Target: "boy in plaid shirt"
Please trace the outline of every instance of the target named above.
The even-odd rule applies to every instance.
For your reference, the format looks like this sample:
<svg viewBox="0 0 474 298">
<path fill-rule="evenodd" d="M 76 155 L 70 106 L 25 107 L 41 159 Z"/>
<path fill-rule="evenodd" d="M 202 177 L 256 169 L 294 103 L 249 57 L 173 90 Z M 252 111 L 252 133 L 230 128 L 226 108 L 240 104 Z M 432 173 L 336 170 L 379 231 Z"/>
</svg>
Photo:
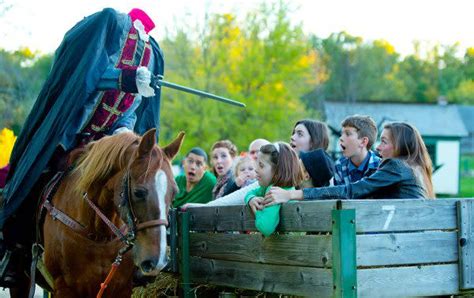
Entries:
<svg viewBox="0 0 474 298">
<path fill-rule="evenodd" d="M 334 185 L 340 185 L 347 184 L 358 181 L 364 177 L 369 176 L 377 170 L 381 160 L 371 149 L 377 137 L 377 130 L 375 122 L 370 116 L 354 115 L 348 117 L 341 122 L 342 132 L 339 141 L 343 156 L 335 164 Z"/>
</svg>

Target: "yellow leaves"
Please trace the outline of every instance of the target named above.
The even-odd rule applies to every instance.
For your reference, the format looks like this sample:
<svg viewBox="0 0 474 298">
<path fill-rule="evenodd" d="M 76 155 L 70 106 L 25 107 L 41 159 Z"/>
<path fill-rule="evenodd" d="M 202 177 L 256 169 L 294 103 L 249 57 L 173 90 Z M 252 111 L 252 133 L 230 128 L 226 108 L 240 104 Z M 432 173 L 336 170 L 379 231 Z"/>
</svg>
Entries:
<svg viewBox="0 0 474 298">
<path fill-rule="evenodd" d="M 393 45 L 391 45 L 388 41 L 381 39 L 380 40 L 376 40 L 373 42 L 374 46 L 381 48 L 383 48 L 386 52 L 386 53 L 390 54 L 390 55 L 395 53 L 395 49 Z"/>
<path fill-rule="evenodd" d="M 274 88 L 275 86 L 275 90 L 280 91 L 282 91 L 284 87 L 283 83 L 281 82 L 276 82 Z"/>
<path fill-rule="evenodd" d="M 468 49 L 467 47 L 466 54 L 466 55 L 470 57 L 474 57 L 474 47 L 469 47 Z"/>
<path fill-rule="evenodd" d="M 7 128 L 4 128 L 0 133 L 0 167 L 4 167 L 8 164 L 9 160 L 16 138 L 14 135 L 13 131 Z"/>
<path fill-rule="evenodd" d="M 173 81 L 193 87 L 202 89 L 246 103 L 247 109 L 240 109 L 209 100 L 204 101 L 189 97 L 184 100 L 163 100 L 167 106 L 163 110 L 163 126 L 173 130 L 177 127 L 188 131 L 184 152 L 189 148 L 197 145 L 208 149 L 218 139 L 229 138 L 241 148 L 248 146 L 249 141 L 258 137 L 264 137 L 270 139 L 286 139 L 296 120 L 306 117 L 309 113 L 304 108 L 301 97 L 312 89 L 317 78 L 324 77 L 317 65 L 320 58 L 318 52 L 312 48 L 307 38 L 298 27 L 289 25 L 284 17 L 279 16 L 278 11 L 270 11 L 260 17 L 248 17 L 245 23 L 239 22 L 232 14 L 224 14 L 210 17 L 204 31 L 194 36 L 199 36 L 197 42 L 181 43 L 170 40 L 169 49 L 162 45 L 167 53 L 168 73 L 173 75 Z M 178 53 L 189 53 L 193 56 L 188 63 L 183 63 L 183 57 Z M 167 92 L 165 96 L 169 98 L 171 94 Z"/>
<path fill-rule="evenodd" d="M 473 99 L 474 97 L 474 80 L 471 80 L 467 79 L 469 80 L 462 81 L 457 88 L 449 92 L 448 96 L 449 100 L 454 102 L 466 104 L 471 104 L 472 97 Z"/>
<path fill-rule="evenodd" d="M 239 47 L 232 47 L 229 51 L 229 56 L 228 58 L 232 61 L 240 61 L 242 58 L 242 51 L 243 49 Z"/>
<path fill-rule="evenodd" d="M 224 13 L 226 14 L 222 14 L 223 19 L 227 22 L 230 23 L 234 21 L 235 20 L 235 16 L 234 15 L 229 13 Z"/>
<path fill-rule="evenodd" d="M 302 55 L 299 60 L 298 62 L 298 66 L 304 68 L 309 67 L 309 66 L 314 64 L 316 60 L 316 53 L 313 51 L 306 55 Z"/>
<path fill-rule="evenodd" d="M 20 55 L 27 59 L 33 59 L 35 57 L 35 53 L 31 51 L 28 47 L 23 47 L 19 49 L 18 52 Z"/>
</svg>

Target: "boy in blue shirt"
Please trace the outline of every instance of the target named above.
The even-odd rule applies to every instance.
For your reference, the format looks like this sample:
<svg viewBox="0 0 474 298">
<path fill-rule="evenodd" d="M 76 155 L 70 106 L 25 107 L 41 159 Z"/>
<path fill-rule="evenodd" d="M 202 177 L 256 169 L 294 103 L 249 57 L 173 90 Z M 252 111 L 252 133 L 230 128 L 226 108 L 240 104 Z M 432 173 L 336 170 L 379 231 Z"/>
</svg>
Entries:
<svg viewBox="0 0 474 298">
<path fill-rule="evenodd" d="M 346 118 L 341 122 L 342 130 L 339 142 L 342 151 L 343 157 L 336 161 L 335 166 L 334 185 L 340 185 L 347 184 L 358 181 L 364 177 L 371 176 L 377 169 L 381 160 L 371 149 L 377 137 L 377 128 L 374 120 L 370 116 L 354 115 Z"/>
</svg>

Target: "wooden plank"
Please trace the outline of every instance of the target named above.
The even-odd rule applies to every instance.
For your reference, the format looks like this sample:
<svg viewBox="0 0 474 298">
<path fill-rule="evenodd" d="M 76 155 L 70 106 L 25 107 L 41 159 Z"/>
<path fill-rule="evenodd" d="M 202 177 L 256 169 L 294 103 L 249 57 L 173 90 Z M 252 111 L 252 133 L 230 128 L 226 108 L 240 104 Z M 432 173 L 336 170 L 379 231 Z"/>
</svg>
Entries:
<svg viewBox="0 0 474 298">
<path fill-rule="evenodd" d="M 303 231 L 326 232 L 332 231 L 332 223 L 331 210 L 336 209 L 336 205 L 337 201 L 333 200 L 326 201 L 310 201 L 284 204 L 281 209 L 281 221 L 279 227 L 279 231 Z"/>
<path fill-rule="evenodd" d="M 195 257 L 191 257 L 191 282 L 199 284 L 210 284 L 277 293 L 317 297 L 332 297 L 332 274 L 330 269 L 305 267 L 300 267 L 247 263 L 208 259 Z M 439 265 L 369 269 L 358 269 L 358 297 L 399 297 L 416 296 L 447 295 L 459 293 L 458 288 L 458 277 L 457 264 L 449 264 L 445 265 Z"/>
<path fill-rule="evenodd" d="M 474 289 L 474 215 L 474 201 L 460 201 L 458 204 L 459 239 L 459 251 L 460 259 L 459 263 L 460 281 L 460 289 Z"/>
<path fill-rule="evenodd" d="M 342 201 L 342 209 L 356 209 L 356 222 L 357 232 L 379 232 L 402 231 L 436 230 L 453 229 L 457 229 L 456 202 L 460 199 L 440 199 L 436 200 L 354 200 Z M 471 199 L 462 199 L 465 200 L 473 200 Z"/>
<path fill-rule="evenodd" d="M 202 207 L 188 208 L 187 210 L 190 214 L 190 229 L 198 231 L 255 231 L 254 218 L 247 206 L 243 205 L 238 206 L 212 207 Z"/>
<path fill-rule="evenodd" d="M 375 234 L 357 235 L 357 266 L 378 266 L 397 265 L 418 264 L 458 262 L 457 233 L 453 231 L 448 232 L 434 231 L 429 231 L 425 232 L 405 233 Z"/>
<path fill-rule="evenodd" d="M 195 257 L 191 257 L 191 281 L 194 283 L 201 283 L 210 284 L 277 293 L 298 295 L 316 297 L 331 297 L 333 289 L 332 280 L 332 274 L 330 269 L 271 265 L 246 263 L 207 259 Z"/>
<path fill-rule="evenodd" d="M 419 296 L 448 295 L 458 293 L 458 273 L 457 264 L 450 264 L 446 265 L 438 265 L 405 267 L 398 267 L 374 269 L 358 269 L 358 297 L 396 297 Z"/>
<path fill-rule="evenodd" d="M 247 206 L 241 205 L 239 206 L 211 207 L 196 207 L 187 209 L 190 214 L 190 229 L 197 231 L 255 231 L 254 217 L 250 210 Z M 281 210 L 281 222 L 279 226 L 279 231 L 331 231 L 331 210 L 335 208 L 336 201 L 314 201 L 312 202 L 299 202 L 284 204 Z"/>
<path fill-rule="evenodd" d="M 251 234 L 199 233 L 190 233 L 190 255 L 195 256 L 214 259 L 255 263 L 275 264 L 327 268 L 332 267 L 332 254 L 331 235 L 273 235 L 265 239 L 260 233 Z M 429 232 L 407 233 L 375 234 L 357 235 L 357 263 L 358 267 L 419 264 L 458 262 L 457 237 L 456 232 L 427 231 Z"/>
<path fill-rule="evenodd" d="M 256 234 L 234 234 L 212 233 L 190 233 L 190 255 L 212 259 L 236 261 L 255 263 L 276 264 L 297 266 L 326 267 L 331 266 L 331 253 L 332 247 L 330 235 L 273 235 L 267 238 L 263 237 L 260 233 Z"/>
</svg>

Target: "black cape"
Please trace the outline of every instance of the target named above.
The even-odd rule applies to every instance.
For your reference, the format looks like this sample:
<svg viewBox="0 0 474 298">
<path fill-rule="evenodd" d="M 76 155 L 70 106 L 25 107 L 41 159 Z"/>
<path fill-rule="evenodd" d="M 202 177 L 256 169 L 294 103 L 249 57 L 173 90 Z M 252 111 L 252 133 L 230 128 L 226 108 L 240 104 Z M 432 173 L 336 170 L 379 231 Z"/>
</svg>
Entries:
<svg viewBox="0 0 474 298">
<path fill-rule="evenodd" d="M 82 110 L 89 97 L 94 95 L 96 87 L 103 73 L 110 62 L 108 57 L 122 49 L 120 38 L 124 30 L 129 31 L 132 22 L 118 22 L 118 18 L 123 18 L 124 14 L 119 13 L 109 8 L 85 18 L 68 31 L 55 54 L 55 59 L 51 70 L 15 144 L 10 161 L 11 168 L 3 194 L 2 206 L 0 212 L 0 228 L 5 221 L 20 205 L 26 197 L 44 170 L 60 142 L 61 138 L 64 134 L 75 135 L 78 124 L 73 121 Z M 140 107 L 136 110 L 137 120 L 134 131 L 141 135 L 150 128 L 157 128 L 157 138 L 159 133 L 160 103 L 160 90 L 156 90 L 154 98 L 143 98 Z M 163 55 L 157 42 L 150 35 L 154 65 L 150 68 L 155 75 L 164 73 L 164 62 Z"/>
</svg>

